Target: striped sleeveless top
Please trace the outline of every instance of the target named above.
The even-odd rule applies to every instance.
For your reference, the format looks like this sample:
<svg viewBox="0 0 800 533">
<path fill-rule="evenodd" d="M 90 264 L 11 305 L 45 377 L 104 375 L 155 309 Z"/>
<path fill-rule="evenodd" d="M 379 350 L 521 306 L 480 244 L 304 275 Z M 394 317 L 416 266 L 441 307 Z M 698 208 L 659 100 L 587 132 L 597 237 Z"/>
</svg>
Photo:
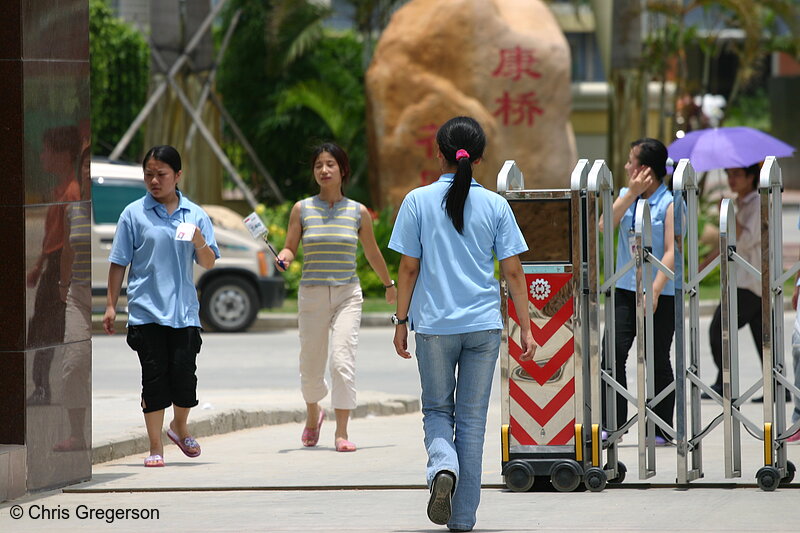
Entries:
<svg viewBox="0 0 800 533">
<path fill-rule="evenodd" d="M 72 269 L 71 283 L 82 283 L 87 285 L 91 284 L 91 235 L 90 204 L 86 202 L 73 202 L 66 207 L 66 215 L 69 219 L 69 245 L 74 253 Z"/>
<path fill-rule="evenodd" d="M 301 215 L 303 258 L 303 268 L 300 283 L 306 285 L 341 285 L 358 282 L 356 271 L 356 255 L 360 222 L 360 204 L 345 197 L 331 207 L 329 203 L 321 200 L 316 196 L 301 200 Z"/>
</svg>

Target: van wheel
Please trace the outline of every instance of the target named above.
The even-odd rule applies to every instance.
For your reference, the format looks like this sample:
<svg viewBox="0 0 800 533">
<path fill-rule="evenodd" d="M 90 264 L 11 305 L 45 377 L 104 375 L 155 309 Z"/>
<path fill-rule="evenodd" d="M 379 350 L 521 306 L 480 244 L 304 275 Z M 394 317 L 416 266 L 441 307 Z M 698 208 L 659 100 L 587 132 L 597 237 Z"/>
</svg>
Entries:
<svg viewBox="0 0 800 533">
<path fill-rule="evenodd" d="M 233 276 L 222 276 L 213 280 L 201 291 L 200 314 L 202 321 L 215 331 L 226 332 L 235 332 L 242 331 L 250 327 L 254 321 L 259 309 L 258 296 L 254 288 L 246 281 Z"/>
</svg>

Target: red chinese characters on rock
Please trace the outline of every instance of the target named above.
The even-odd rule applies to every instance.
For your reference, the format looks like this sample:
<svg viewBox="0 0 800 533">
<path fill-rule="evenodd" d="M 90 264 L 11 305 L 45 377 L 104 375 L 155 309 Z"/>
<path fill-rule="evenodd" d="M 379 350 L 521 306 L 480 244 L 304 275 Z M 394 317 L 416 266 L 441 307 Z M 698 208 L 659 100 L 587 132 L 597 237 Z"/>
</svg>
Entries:
<svg viewBox="0 0 800 533">
<path fill-rule="evenodd" d="M 523 75 L 536 79 L 541 78 L 541 73 L 535 70 L 534 66 L 538 61 L 532 49 L 523 49 L 518 46 L 511 49 L 501 49 L 499 65 L 492 73 L 492 77 L 498 77 L 509 78 L 513 81 L 519 81 Z"/>
<path fill-rule="evenodd" d="M 513 126 L 524 125 L 531 128 L 535 123 L 535 116 L 544 114 L 544 110 L 540 105 L 535 91 L 530 91 L 520 94 L 512 95 L 506 90 L 503 95 L 495 100 L 498 106 L 492 116 L 500 117 L 504 126 Z M 492 73 L 492 77 L 507 78 L 515 83 L 525 77 L 536 79 L 540 79 L 542 75 L 535 67 L 538 62 L 533 49 L 525 49 L 518 46 L 513 48 L 500 50 L 499 62 L 496 68 Z"/>
<path fill-rule="evenodd" d="M 493 116 L 500 116 L 504 125 L 519 125 L 523 123 L 528 127 L 533 126 L 535 119 L 535 115 L 542 115 L 545 111 L 539 106 L 535 92 L 529 92 L 513 97 L 509 95 L 508 91 L 504 91 L 503 96 L 497 99 L 498 107 Z"/>
<path fill-rule="evenodd" d="M 425 148 L 425 159 L 435 159 L 436 151 L 436 136 L 439 126 L 433 123 L 430 123 L 419 128 L 417 138 L 414 143 Z M 439 172 L 425 169 L 420 172 L 420 185 L 424 186 L 434 182 L 439 176 Z"/>
</svg>

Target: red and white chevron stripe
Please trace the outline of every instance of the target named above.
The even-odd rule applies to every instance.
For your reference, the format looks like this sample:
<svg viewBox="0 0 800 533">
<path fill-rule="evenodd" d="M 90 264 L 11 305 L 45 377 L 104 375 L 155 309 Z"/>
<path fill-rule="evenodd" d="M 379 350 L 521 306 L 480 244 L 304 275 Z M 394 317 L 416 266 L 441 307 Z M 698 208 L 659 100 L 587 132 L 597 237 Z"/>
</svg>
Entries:
<svg viewBox="0 0 800 533">
<path fill-rule="evenodd" d="M 573 299 L 571 295 L 552 316 L 545 316 L 541 310 L 563 290 L 570 291 L 571 273 L 561 274 L 525 274 L 529 289 L 529 312 L 531 316 L 531 332 L 538 347 L 533 361 L 523 361 L 519 359 L 522 352 L 519 339 L 519 321 L 513 303 L 509 298 L 508 305 L 510 322 L 508 340 L 509 358 L 509 407 L 511 444 L 528 445 L 567 445 L 573 443 L 575 416 L 574 395 L 575 389 L 572 356 L 574 352 L 574 338 L 572 330 Z"/>
</svg>

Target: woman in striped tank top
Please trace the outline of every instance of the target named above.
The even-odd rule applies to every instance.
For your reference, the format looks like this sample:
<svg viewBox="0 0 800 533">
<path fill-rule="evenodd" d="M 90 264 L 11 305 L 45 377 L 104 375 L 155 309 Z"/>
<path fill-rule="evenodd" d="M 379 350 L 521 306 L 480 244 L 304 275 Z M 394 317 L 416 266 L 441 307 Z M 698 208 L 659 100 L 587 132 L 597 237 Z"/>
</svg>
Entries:
<svg viewBox="0 0 800 533">
<path fill-rule="evenodd" d="M 331 402 L 336 417 L 335 449 L 342 452 L 355 451 L 356 447 L 348 438 L 347 428 L 350 411 L 356 407 L 355 362 L 363 297 L 356 271 L 357 243 L 361 242 L 367 260 L 384 284 L 386 301 L 391 304 L 396 301 L 397 292 L 374 236 L 371 216 L 364 205 L 344 197 L 343 188 L 350 174 L 349 160 L 345 151 L 334 143 L 324 143 L 313 151 L 311 162 L 313 175 L 320 189 L 319 194 L 296 202 L 291 211 L 285 244 L 275 260 L 279 269 L 286 270 L 295 257 L 298 246 L 302 241 L 304 253 L 303 271 L 298 292 L 298 324 L 299 328 L 301 389 L 307 408 L 307 420 L 301 439 L 304 446 L 311 447 L 317 444 L 325 413 L 318 403 L 327 395 L 329 388 L 324 376 L 326 363 L 330 358 Z"/>
</svg>

